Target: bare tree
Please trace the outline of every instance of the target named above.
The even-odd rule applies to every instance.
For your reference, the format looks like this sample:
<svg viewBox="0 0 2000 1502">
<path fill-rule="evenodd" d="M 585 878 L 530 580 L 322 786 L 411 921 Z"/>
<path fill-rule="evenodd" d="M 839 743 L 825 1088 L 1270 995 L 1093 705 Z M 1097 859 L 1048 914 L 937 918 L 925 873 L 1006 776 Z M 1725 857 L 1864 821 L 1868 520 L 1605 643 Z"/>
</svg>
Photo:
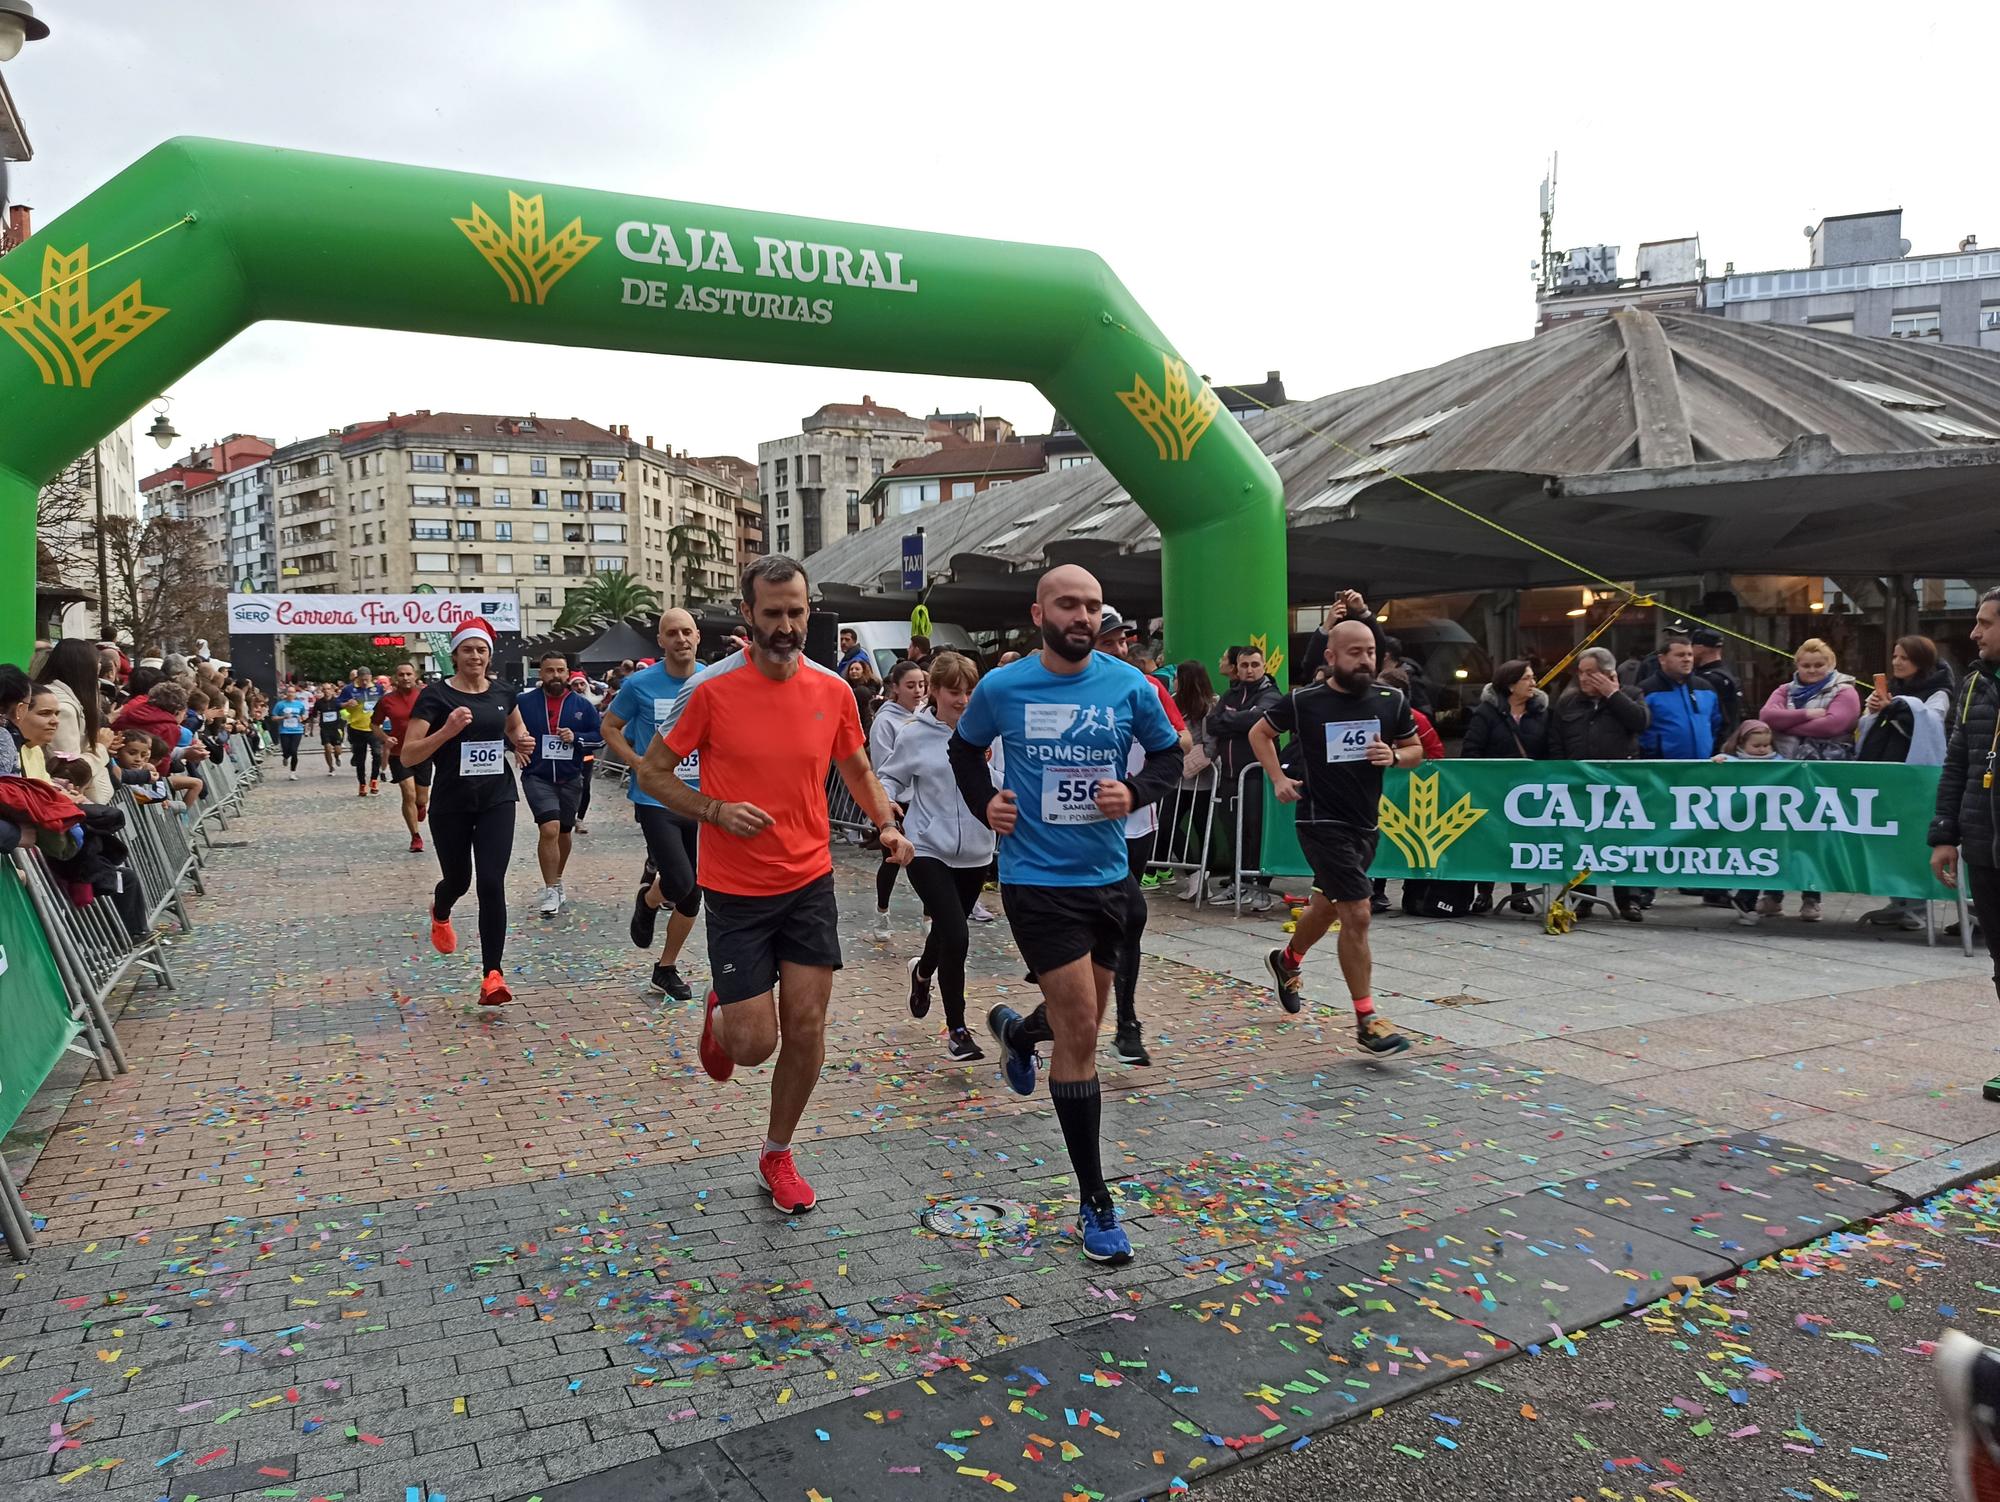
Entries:
<svg viewBox="0 0 2000 1502">
<path fill-rule="evenodd" d="M 223 591 L 210 574 L 202 524 L 160 515 L 142 523 L 130 517 L 107 517 L 105 528 L 111 585 L 113 622 L 129 634 L 134 647 L 142 652 L 155 645 L 169 651 L 185 648 L 201 637 L 221 645 L 228 633 Z"/>
<path fill-rule="evenodd" d="M 95 590 L 94 453 L 86 453 L 71 463 L 38 492 L 36 524 L 36 580 L 41 585 Z"/>
</svg>

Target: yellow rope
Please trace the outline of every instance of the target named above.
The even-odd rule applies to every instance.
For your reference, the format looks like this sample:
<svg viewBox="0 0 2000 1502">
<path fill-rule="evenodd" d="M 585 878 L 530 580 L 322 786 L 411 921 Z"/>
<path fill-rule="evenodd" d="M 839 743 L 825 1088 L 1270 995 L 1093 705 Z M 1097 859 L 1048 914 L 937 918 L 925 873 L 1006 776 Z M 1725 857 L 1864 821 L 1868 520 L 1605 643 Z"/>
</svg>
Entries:
<svg viewBox="0 0 2000 1502">
<path fill-rule="evenodd" d="M 1636 596 L 1620 601 L 1617 607 L 1597 626 L 1571 648 L 1567 655 L 1547 671 L 1539 681 L 1544 683 L 1552 681 L 1559 676 L 1614 623 L 1627 607 L 1635 602 Z"/>
<path fill-rule="evenodd" d="M 195 216 L 191 213 L 100 261 L 94 262 L 72 276 L 44 286 L 36 296 L 28 297 L 0 310 L 0 317 L 6 317 L 75 282 L 83 280 L 91 274 L 140 249 L 175 230 L 195 222 Z"/>
<path fill-rule="evenodd" d="M 1371 462 L 1382 476 L 1393 479 L 1467 517 L 1625 597 L 1625 603 L 1646 606 L 1658 604 L 1652 597 L 1635 591 L 1482 514 L 1439 493 L 1307 423 L 1301 422 L 1239 387 L 1225 385 L 1217 389 L 1232 391 L 1288 426 L 1307 433 L 1344 454 Z M 1757 648 L 1788 658 L 1793 654 L 1682 610 L 1677 612 L 1680 617 Z M 1124 323 L 1112 319 L 1114 325 L 1171 360 L 1178 357 Z"/>
</svg>

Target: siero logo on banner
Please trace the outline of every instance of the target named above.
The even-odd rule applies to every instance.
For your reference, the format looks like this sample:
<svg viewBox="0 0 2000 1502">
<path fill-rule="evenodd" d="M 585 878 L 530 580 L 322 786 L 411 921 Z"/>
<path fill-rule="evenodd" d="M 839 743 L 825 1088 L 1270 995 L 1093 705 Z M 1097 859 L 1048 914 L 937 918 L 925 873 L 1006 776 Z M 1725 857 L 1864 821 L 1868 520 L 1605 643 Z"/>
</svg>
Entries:
<svg viewBox="0 0 2000 1502">
<path fill-rule="evenodd" d="M 238 594 L 226 597 L 231 634 L 304 634 L 452 632 L 461 622 L 475 616 L 483 617 L 498 631 L 520 630 L 519 598 L 515 593 L 475 594 L 428 594 L 341 595 Z"/>
<path fill-rule="evenodd" d="M 907 535 L 902 539 L 901 584 L 904 591 L 919 592 L 924 588 L 924 534 L 920 531 L 914 534 Z"/>
</svg>

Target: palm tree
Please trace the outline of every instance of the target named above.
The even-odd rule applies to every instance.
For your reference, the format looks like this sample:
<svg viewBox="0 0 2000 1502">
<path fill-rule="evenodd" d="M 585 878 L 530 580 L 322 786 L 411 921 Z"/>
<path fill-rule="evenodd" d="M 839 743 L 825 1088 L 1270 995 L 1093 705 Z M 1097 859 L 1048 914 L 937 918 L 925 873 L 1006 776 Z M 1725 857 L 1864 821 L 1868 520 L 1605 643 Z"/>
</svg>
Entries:
<svg viewBox="0 0 2000 1502">
<path fill-rule="evenodd" d="M 666 536 L 670 586 L 675 576 L 675 565 L 678 560 L 683 603 L 691 606 L 724 597 L 724 592 L 711 587 L 698 577 L 690 580 L 688 573 L 690 564 L 712 563 L 720 559 L 724 545 L 721 535 L 714 529 L 698 521 L 687 521 L 668 529 Z"/>
<path fill-rule="evenodd" d="M 622 571 L 606 571 L 595 575 L 586 583 L 570 590 L 554 628 L 558 630 L 568 630 L 587 625 L 605 626 L 657 614 L 662 608 L 660 597 L 651 587 Z"/>
</svg>

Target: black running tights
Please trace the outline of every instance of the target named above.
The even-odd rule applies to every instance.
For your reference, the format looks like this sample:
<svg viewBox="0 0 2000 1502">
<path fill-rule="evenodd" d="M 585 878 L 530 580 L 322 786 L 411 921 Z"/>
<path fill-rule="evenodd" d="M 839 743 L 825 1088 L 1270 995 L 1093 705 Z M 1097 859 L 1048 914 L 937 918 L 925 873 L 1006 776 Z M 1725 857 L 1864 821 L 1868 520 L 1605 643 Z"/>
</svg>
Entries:
<svg viewBox="0 0 2000 1502">
<path fill-rule="evenodd" d="M 1136 986 L 1140 967 L 1141 943 L 1148 916 L 1147 900 L 1141 881 L 1146 872 L 1147 862 L 1154 848 L 1154 836 L 1149 834 L 1140 838 L 1128 840 L 1128 913 L 1126 939 L 1114 975 L 1114 988 L 1117 1022 L 1122 1027 L 1136 1022 Z"/>
<path fill-rule="evenodd" d="M 301 732 L 280 732 L 279 743 L 284 766 L 290 771 L 297 772 L 300 746 L 303 738 Z"/>
<path fill-rule="evenodd" d="M 876 886 L 878 910 L 887 911 L 899 868 L 884 858 L 876 875 Z"/>
<path fill-rule="evenodd" d="M 378 781 L 382 773 L 381 754 L 371 732 L 360 731 L 350 726 L 348 732 L 352 761 L 359 785 L 365 790 L 371 779 L 370 761 L 373 756 L 372 777 Z"/>
<path fill-rule="evenodd" d="M 948 1029 L 962 1029 L 965 1025 L 965 967 L 969 944 L 968 916 L 981 891 L 986 872 L 984 867 L 953 868 L 932 857 L 918 857 L 908 866 L 909 878 L 932 922 L 918 966 L 921 974 L 937 979 Z"/>
<path fill-rule="evenodd" d="M 506 875 L 513 848 L 516 804 L 510 801 L 479 811 L 431 806 L 432 841 L 442 876 L 434 891 L 433 915 L 440 920 L 448 918 L 455 903 L 473 886 L 476 872 L 482 973 L 502 969 L 507 928 Z"/>
</svg>

